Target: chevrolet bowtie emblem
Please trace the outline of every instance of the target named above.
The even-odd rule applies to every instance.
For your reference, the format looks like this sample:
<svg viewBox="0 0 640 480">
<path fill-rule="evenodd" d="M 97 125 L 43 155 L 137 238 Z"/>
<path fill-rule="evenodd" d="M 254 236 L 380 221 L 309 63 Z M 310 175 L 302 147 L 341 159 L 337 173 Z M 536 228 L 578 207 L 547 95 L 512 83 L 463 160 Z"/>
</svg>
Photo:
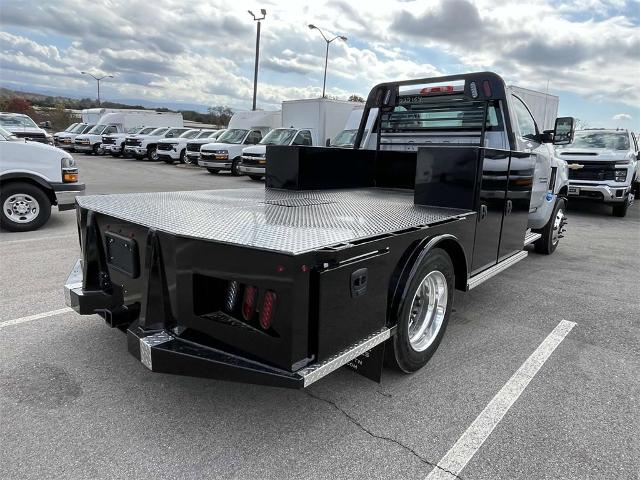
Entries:
<svg viewBox="0 0 640 480">
<path fill-rule="evenodd" d="M 576 170 L 584 168 L 584 166 L 583 164 L 579 164 L 575 163 L 573 164 L 568 164 L 568 168 L 574 170 Z"/>
</svg>

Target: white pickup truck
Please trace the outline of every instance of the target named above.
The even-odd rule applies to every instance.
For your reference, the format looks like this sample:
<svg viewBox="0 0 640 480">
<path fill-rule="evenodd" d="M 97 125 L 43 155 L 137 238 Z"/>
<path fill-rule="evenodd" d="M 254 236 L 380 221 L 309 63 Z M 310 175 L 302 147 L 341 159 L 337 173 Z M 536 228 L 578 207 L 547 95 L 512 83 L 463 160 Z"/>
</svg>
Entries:
<svg viewBox="0 0 640 480">
<path fill-rule="evenodd" d="M 77 122 L 69 125 L 65 130 L 58 132 L 54 133 L 53 136 L 54 146 L 59 146 L 59 136 L 65 134 L 72 132 L 79 124 L 79 122 Z"/>
<path fill-rule="evenodd" d="M 72 156 L 60 149 L 46 144 L 19 139 L 6 130 L 0 127 L 0 204 L 2 208 L 0 215 L 0 228 L 11 231 L 25 231 L 34 230 L 45 224 L 50 216 L 52 205 L 58 206 L 59 211 L 73 209 L 75 205 L 75 197 L 84 193 L 85 185 L 78 182 L 78 169 Z"/>
<path fill-rule="evenodd" d="M 0 115 L 0 126 L 12 134 L 19 138 L 26 139 L 37 142 L 49 144 L 53 145 L 53 137 L 40 127 L 27 115 L 16 113 L 10 113 L 2 112 Z"/>
<path fill-rule="evenodd" d="M 269 132 L 257 145 L 244 148 L 242 151 L 241 162 L 238 167 L 238 171 L 242 174 L 249 176 L 252 180 L 259 181 L 264 177 L 266 170 L 266 149 L 267 145 L 283 145 L 318 146 L 317 132 L 314 129 L 308 128 L 301 129 L 291 128 L 278 128 Z"/>
<path fill-rule="evenodd" d="M 102 145 L 104 148 L 104 152 L 112 155 L 113 156 L 119 156 L 124 154 L 125 141 L 127 137 L 132 137 L 149 134 L 159 127 L 151 126 L 153 127 L 139 127 L 133 128 L 125 132 L 120 132 L 102 136 Z"/>
<path fill-rule="evenodd" d="M 211 130 L 205 130 L 193 129 L 185 132 L 177 138 L 171 138 L 159 140 L 157 146 L 158 158 L 169 164 L 173 164 L 176 160 L 182 163 L 186 163 L 186 148 L 189 141 L 201 138 L 209 138 L 209 135 L 215 131 Z"/>
<path fill-rule="evenodd" d="M 158 161 L 157 145 L 160 140 L 166 138 L 176 138 L 188 130 L 188 128 L 176 128 L 162 127 L 154 130 L 150 133 L 146 135 L 137 135 L 125 137 L 125 154 L 129 154 L 139 160 L 145 158 L 154 161 Z"/>
<path fill-rule="evenodd" d="M 82 122 L 82 123 L 77 124 L 75 128 L 71 131 L 59 132 L 54 135 L 55 142 L 58 147 L 71 152 L 75 151 L 75 145 L 74 141 L 77 136 L 85 133 L 91 130 L 95 125 Z"/>
<path fill-rule="evenodd" d="M 186 152 L 185 161 L 187 164 L 198 165 L 198 161 L 200 157 L 200 149 L 204 144 L 215 142 L 227 129 L 222 129 L 220 130 L 213 130 L 206 134 L 199 136 L 199 137 L 189 141 L 186 145 Z"/>
<path fill-rule="evenodd" d="M 77 135 L 74 140 L 74 150 L 77 152 L 90 153 L 96 155 L 101 155 L 105 152 L 102 146 L 102 135 L 107 135 L 119 132 L 119 127 L 115 125 L 97 124 L 86 133 Z"/>
</svg>

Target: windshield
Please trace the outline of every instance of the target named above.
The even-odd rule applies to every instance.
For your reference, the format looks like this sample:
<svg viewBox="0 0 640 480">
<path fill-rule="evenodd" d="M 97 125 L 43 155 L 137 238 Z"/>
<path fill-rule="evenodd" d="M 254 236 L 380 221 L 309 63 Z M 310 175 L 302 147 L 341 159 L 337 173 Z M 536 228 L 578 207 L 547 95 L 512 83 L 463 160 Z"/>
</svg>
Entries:
<svg viewBox="0 0 640 480">
<path fill-rule="evenodd" d="M 196 136 L 201 132 L 197 130 L 193 130 L 191 131 L 187 131 L 180 135 L 179 138 L 184 138 L 189 139 L 196 138 Z"/>
<path fill-rule="evenodd" d="M 25 128 L 25 127 L 32 128 L 38 128 L 31 118 L 25 115 L 3 114 L 0 117 L 0 125 L 7 127 L 11 127 L 16 128 L 16 127 Z"/>
<path fill-rule="evenodd" d="M 259 143 L 266 145 L 288 145 L 293 139 L 297 131 L 296 129 L 274 129 L 267 134 Z"/>
<path fill-rule="evenodd" d="M 354 144 L 355 137 L 357 133 L 358 129 L 348 129 L 341 132 L 335 137 L 331 143 L 332 146 L 353 146 Z M 366 137 L 366 129 L 364 134 Z"/>
<path fill-rule="evenodd" d="M 237 144 L 241 144 L 249 130 L 243 129 L 229 129 L 217 139 L 219 143 Z"/>
<path fill-rule="evenodd" d="M 221 136 L 226 132 L 226 129 L 222 129 L 212 133 L 209 138 L 213 139 L 217 139 Z"/>
<path fill-rule="evenodd" d="M 170 137 L 178 137 L 186 130 L 182 129 L 172 129 L 167 132 L 167 136 Z"/>
<path fill-rule="evenodd" d="M 76 127 L 71 130 L 71 133 L 80 133 L 84 131 L 84 130 L 87 126 L 88 125 L 84 123 L 80 123 L 76 125 Z"/>
<path fill-rule="evenodd" d="M 130 134 L 134 134 L 139 133 L 142 129 L 142 127 L 132 127 L 134 128 L 130 128 L 126 130 L 125 129 L 125 133 Z"/>
<path fill-rule="evenodd" d="M 85 125 L 83 129 L 74 133 L 87 133 L 96 125 Z"/>
<path fill-rule="evenodd" d="M 146 135 L 151 133 L 152 132 L 158 128 L 155 127 L 146 127 L 139 131 L 138 134 L 142 135 Z"/>
<path fill-rule="evenodd" d="M 107 125 L 96 125 L 87 133 L 92 134 L 100 134 L 106 129 Z"/>
<path fill-rule="evenodd" d="M 151 134 L 150 135 L 156 136 L 157 135 L 162 135 L 169 129 L 167 128 L 158 128 L 149 133 Z"/>
<path fill-rule="evenodd" d="M 70 132 L 74 130 L 78 125 L 78 123 L 74 123 L 70 125 L 63 131 L 67 132 Z"/>
<path fill-rule="evenodd" d="M 574 148 L 592 148 L 616 150 L 629 150 L 629 143 L 628 134 L 621 132 L 607 132 L 585 131 L 577 131 L 575 134 L 574 140 L 570 146 Z"/>
<path fill-rule="evenodd" d="M 212 136 L 212 135 L 216 133 L 215 131 L 202 131 L 194 138 L 208 138 Z"/>
</svg>

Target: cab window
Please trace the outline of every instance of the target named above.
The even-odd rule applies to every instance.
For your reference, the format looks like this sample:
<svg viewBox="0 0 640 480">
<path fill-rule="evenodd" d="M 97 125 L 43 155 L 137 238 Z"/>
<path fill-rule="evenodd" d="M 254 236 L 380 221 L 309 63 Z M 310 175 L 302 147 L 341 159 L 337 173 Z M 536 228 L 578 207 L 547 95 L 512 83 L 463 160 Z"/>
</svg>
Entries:
<svg viewBox="0 0 640 480">
<path fill-rule="evenodd" d="M 534 119 L 525 105 L 518 97 L 512 96 L 514 101 L 513 103 L 521 137 L 523 137 L 532 140 L 537 140 L 537 128 Z"/>
<path fill-rule="evenodd" d="M 312 139 L 310 131 L 306 130 L 301 130 L 296 136 L 291 145 L 295 145 L 310 146 L 312 145 Z"/>
<path fill-rule="evenodd" d="M 247 144 L 255 144 L 259 143 L 262 138 L 262 135 L 260 131 L 258 131 L 254 130 L 249 133 L 245 142 Z"/>
<path fill-rule="evenodd" d="M 116 133 L 117 132 L 117 128 L 114 126 L 109 126 L 104 130 L 103 134 L 107 135 L 108 134 Z"/>
</svg>

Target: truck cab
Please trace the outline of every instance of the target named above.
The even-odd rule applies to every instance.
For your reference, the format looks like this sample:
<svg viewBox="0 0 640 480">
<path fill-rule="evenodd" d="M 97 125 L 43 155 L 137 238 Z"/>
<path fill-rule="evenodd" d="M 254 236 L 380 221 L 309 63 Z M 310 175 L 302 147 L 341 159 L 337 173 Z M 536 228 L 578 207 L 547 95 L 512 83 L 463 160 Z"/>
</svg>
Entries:
<svg viewBox="0 0 640 480">
<path fill-rule="evenodd" d="M 204 145 L 210 143 L 214 143 L 227 129 L 221 129 L 219 130 L 214 130 L 201 134 L 196 138 L 188 141 L 185 148 L 186 151 L 185 156 L 185 162 L 192 165 L 198 165 L 198 161 L 200 157 L 200 148 Z"/>
<path fill-rule="evenodd" d="M 633 132 L 625 129 L 587 129 L 576 131 L 574 141 L 570 144 L 558 149 L 559 156 L 569 164 L 569 198 L 611 204 L 613 216 L 626 217 L 627 210 L 634 202 L 635 196 L 640 193 L 640 156 L 638 140 Z"/>
<path fill-rule="evenodd" d="M 213 143 L 208 143 L 201 146 L 198 165 L 205 168 L 211 173 L 216 174 L 224 170 L 230 171 L 232 175 L 236 176 L 240 175 L 239 167 L 243 150 L 246 146 L 258 144 L 266 133 L 271 129 L 267 127 L 258 127 L 256 128 L 229 128 Z"/>
<path fill-rule="evenodd" d="M 85 133 L 77 135 L 74 140 L 74 151 L 78 152 L 89 153 L 96 155 L 101 155 L 105 152 L 102 146 L 102 136 L 122 132 L 122 126 L 115 124 L 98 124 Z"/>
<path fill-rule="evenodd" d="M 44 130 L 37 125 L 28 115 L 16 113 L 8 113 L 2 112 L 0 115 L 0 126 L 17 137 L 32 141 L 48 144 L 53 144 L 53 138 Z"/>
<path fill-rule="evenodd" d="M 0 205 L 3 209 L 0 213 L 0 228 L 11 231 L 27 231 L 39 228 L 46 223 L 50 216 L 52 206 L 56 206 L 60 211 L 73 209 L 75 205 L 75 197 L 84 193 L 85 186 L 78 181 L 78 169 L 72 156 L 59 148 L 38 142 L 31 142 L 19 138 L 0 127 Z"/>
<path fill-rule="evenodd" d="M 243 175 L 247 175 L 253 180 L 259 181 L 264 177 L 266 170 L 266 150 L 268 145 L 285 145 L 318 146 L 317 133 L 313 128 L 276 128 L 268 133 L 257 145 L 244 148 L 242 151 L 241 161 L 238 167 L 238 171 Z"/>
</svg>

